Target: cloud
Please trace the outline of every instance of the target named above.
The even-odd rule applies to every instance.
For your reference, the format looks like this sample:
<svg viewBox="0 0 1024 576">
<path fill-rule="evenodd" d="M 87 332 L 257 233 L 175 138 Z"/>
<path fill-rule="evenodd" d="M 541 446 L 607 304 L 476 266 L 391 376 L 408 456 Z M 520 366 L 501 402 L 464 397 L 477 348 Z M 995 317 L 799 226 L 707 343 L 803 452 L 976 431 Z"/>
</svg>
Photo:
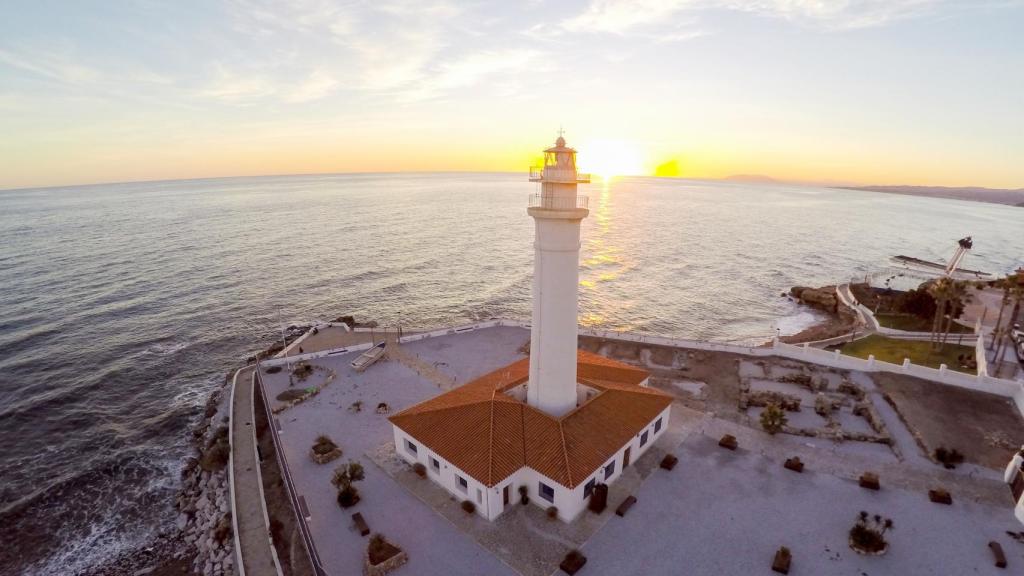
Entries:
<svg viewBox="0 0 1024 576">
<path fill-rule="evenodd" d="M 881 26 L 897 20 L 917 16 L 951 3 L 938 0 L 839 0 L 835 1 L 809 0 L 726 0 L 718 3 L 730 9 L 777 17 L 801 23 L 822 25 L 832 29 L 849 29 Z"/>
<path fill-rule="evenodd" d="M 294 103 L 300 103 L 312 101 L 320 99 L 330 94 L 339 84 L 338 80 L 324 70 L 314 70 L 305 81 L 290 93 L 286 95 L 285 100 Z"/>
<path fill-rule="evenodd" d="M 593 0 L 583 13 L 561 23 L 564 29 L 571 32 L 600 32 L 621 34 L 641 28 L 665 23 L 678 12 L 692 5 L 692 0 Z"/>
<path fill-rule="evenodd" d="M 473 53 L 458 60 L 444 63 L 434 72 L 428 75 L 414 87 L 403 95 L 403 100 L 421 100 L 440 96 L 456 90 L 479 85 L 486 79 L 508 76 L 515 73 L 539 69 L 543 60 L 543 53 L 535 49 L 510 48 L 506 49 Z M 513 84 L 503 83 L 501 87 L 505 96 L 510 96 L 509 91 Z"/>
<path fill-rule="evenodd" d="M 203 97 L 231 103 L 243 103 L 273 95 L 278 92 L 278 88 L 266 77 L 250 73 L 240 73 L 227 70 L 223 65 L 215 65 L 215 78 L 197 91 L 197 95 Z"/>
<path fill-rule="evenodd" d="M 687 23 L 679 20 L 712 9 L 737 11 L 784 19 L 795 23 L 835 30 L 883 26 L 894 21 L 921 16 L 940 9 L 958 6 L 977 7 L 990 3 L 983 1 L 969 3 L 957 0 L 591 0 L 582 13 L 562 21 L 556 28 L 538 25 L 527 32 L 536 36 L 551 35 L 562 32 L 646 35 L 659 40 L 687 39 L 703 33 L 691 21 Z"/>
<path fill-rule="evenodd" d="M 13 52 L 8 50 L 0 49 L 0 63 L 52 80 L 68 84 L 79 85 L 93 83 L 100 79 L 101 75 L 99 71 L 91 67 L 80 64 L 72 57 L 62 52 L 35 50 L 29 55 L 22 51 Z"/>
</svg>

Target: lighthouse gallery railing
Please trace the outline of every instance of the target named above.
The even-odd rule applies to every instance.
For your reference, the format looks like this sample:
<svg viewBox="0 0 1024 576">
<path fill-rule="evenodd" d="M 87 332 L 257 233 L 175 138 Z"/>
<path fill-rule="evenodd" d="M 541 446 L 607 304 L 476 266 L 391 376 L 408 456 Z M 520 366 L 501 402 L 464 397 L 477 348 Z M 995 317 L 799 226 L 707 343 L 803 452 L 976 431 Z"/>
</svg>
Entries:
<svg viewBox="0 0 1024 576">
<path fill-rule="evenodd" d="M 568 210 L 580 208 L 587 209 L 589 204 L 589 198 L 585 195 L 578 195 L 574 197 L 558 197 L 550 195 L 534 194 L 529 197 L 528 206 L 532 208 L 542 208 L 558 210 Z"/>
</svg>

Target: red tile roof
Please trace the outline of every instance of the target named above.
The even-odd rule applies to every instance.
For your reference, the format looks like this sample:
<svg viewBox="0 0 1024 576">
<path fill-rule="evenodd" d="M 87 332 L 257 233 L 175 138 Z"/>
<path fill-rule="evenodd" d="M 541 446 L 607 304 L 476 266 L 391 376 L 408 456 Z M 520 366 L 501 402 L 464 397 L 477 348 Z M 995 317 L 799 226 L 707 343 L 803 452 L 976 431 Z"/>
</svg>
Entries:
<svg viewBox="0 0 1024 576">
<path fill-rule="evenodd" d="M 649 374 L 645 371 L 586 351 L 578 351 L 577 380 L 599 391 L 591 400 L 558 419 L 503 393 L 529 380 L 529 358 L 520 360 L 457 388 L 404 410 L 389 418 L 393 424 L 434 452 L 488 487 L 493 487 L 525 465 L 571 489 L 585 480 L 671 404 L 671 397 L 657 390 L 638 386 Z"/>
</svg>

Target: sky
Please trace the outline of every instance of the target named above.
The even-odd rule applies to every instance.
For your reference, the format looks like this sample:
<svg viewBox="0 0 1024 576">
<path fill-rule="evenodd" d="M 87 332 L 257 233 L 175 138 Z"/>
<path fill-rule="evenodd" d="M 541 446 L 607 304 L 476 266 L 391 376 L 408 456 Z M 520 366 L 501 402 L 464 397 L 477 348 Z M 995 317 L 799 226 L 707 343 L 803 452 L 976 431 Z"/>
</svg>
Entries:
<svg viewBox="0 0 1024 576">
<path fill-rule="evenodd" d="M 1024 187 L 1024 0 L 676 0 L 488 1 L 408 0 L 263 2 L 258 0 L 0 1 L 0 188 L 243 175 L 440 170 L 525 171 L 563 127 L 569 144 L 578 148 L 581 166 L 602 174 L 637 173 L 703 178 L 755 173 L 785 180 L 824 183 Z"/>
</svg>

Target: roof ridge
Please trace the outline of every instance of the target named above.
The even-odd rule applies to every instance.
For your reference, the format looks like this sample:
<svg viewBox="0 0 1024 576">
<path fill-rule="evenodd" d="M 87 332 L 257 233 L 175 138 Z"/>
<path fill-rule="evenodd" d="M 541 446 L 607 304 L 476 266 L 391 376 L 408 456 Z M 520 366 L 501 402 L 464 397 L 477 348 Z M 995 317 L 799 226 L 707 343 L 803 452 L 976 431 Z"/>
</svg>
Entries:
<svg viewBox="0 0 1024 576">
<path fill-rule="evenodd" d="M 496 392 L 492 390 L 491 399 L 488 401 L 489 405 L 489 428 L 488 451 L 488 476 L 487 481 L 488 485 L 492 485 L 494 473 L 493 472 L 493 452 L 494 430 L 494 396 Z"/>
<path fill-rule="evenodd" d="M 561 419 L 559 419 L 558 424 L 561 441 L 563 455 L 566 467 L 566 474 L 568 482 L 567 486 L 571 487 L 575 486 L 572 479 L 571 467 L 568 456 L 564 432 Z"/>
<path fill-rule="evenodd" d="M 392 418 L 429 413 L 486 403 L 491 403 L 494 398 L 485 398 L 483 399 L 478 399 L 462 402 L 455 404 L 447 404 L 439 406 L 426 407 L 418 405 L 413 406 L 394 415 Z"/>
</svg>

